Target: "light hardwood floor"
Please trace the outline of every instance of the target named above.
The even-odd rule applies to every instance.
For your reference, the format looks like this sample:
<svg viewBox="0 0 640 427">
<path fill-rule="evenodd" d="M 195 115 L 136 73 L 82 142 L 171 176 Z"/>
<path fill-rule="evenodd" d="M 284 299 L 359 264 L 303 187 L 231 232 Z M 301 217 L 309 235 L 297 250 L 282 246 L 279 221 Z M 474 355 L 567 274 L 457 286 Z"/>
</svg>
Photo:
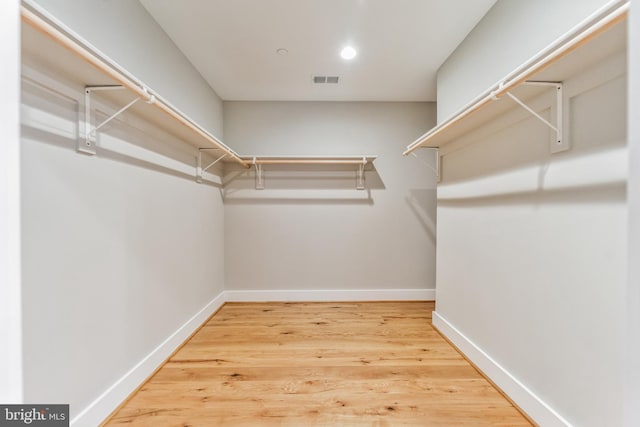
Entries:
<svg viewBox="0 0 640 427">
<path fill-rule="evenodd" d="M 122 407 L 113 415 L 106 425 L 165 426 L 527 426 L 531 425 L 521 413 L 485 379 L 445 340 L 431 326 L 432 302 L 366 302 L 362 303 L 227 303 Z"/>
</svg>

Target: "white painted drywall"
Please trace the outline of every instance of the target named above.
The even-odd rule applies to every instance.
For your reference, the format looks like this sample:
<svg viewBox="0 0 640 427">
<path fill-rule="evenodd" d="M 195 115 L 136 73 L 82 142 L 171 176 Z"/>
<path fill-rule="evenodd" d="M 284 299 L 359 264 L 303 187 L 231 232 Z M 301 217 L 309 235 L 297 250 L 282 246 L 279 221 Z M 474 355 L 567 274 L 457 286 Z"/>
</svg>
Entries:
<svg viewBox="0 0 640 427">
<path fill-rule="evenodd" d="M 239 171 L 227 171 L 225 179 L 230 180 L 225 189 L 225 287 L 230 290 L 434 289 L 435 259 L 435 183 L 432 152 L 419 152 L 420 159 L 401 157 L 402 148 L 435 123 L 435 106 L 431 103 L 250 102 L 225 102 L 225 141 L 241 152 L 263 155 L 341 155 L 367 154 L 378 155 L 374 170 L 366 172 L 367 191 L 355 191 L 355 168 L 325 168 L 305 167 L 289 168 L 265 166 L 265 190 L 254 190 L 253 170 L 234 178 Z"/>
<path fill-rule="evenodd" d="M 140 3 L 136 0 L 32 0 L 96 48 L 125 69 L 146 85 L 211 133 L 222 139 L 222 103 L 216 94 Z"/>
<path fill-rule="evenodd" d="M 0 84 L 2 96 L 0 98 L 0 134 L 4 136 L 0 148 L 0 402 L 9 403 L 19 403 L 22 399 L 22 359 L 21 314 L 20 251 L 20 197 L 19 102 L 20 45 L 19 26 L 19 2 L 11 0 L 0 3 L 0 55 L 3 59 L 0 69 Z"/>
<path fill-rule="evenodd" d="M 625 365 L 625 397 L 624 426 L 629 427 L 640 425 L 640 363 L 640 261 L 640 204 L 640 121 L 636 119 L 640 116 L 640 1 L 633 0 L 631 4 L 629 38 L 629 89 L 628 96 L 629 102 L 628 117 L 635 119 L 629 119 L 629 172 L 628 193 L 629 225 L 628 236 L 629 240 L 628 261 L 629 272 L 628 277 L 626 301 L 626 321 L 627 325 L 626 336 L 627 345 Z"/>
<path fill-rule="evenodd" d="M 22 135 L 21 156 L 23 319 L 25 401 L 33 402 L 70 403 L 72 419 L 127 374 L 222 292 L 224 284 L 223 257 L 224 214 L 220 190 L 215 184 L 195 184 L 194 149 L 125 113 L 100 131 L 97 156 L 85 156 L 75 151 L 83 87 L 69 85 L 64 78 L 37 66 L 37 58 L 24 58 L 22 96 Z M 94 103 L 102 119 L 117 106 L 104 106 L 96 99 Z M 103 408 L 115 408 L 117 401 L 99 404 Z"/>
<path fill-rule="evenodd" d="M 606 3 L 606 0 L 499 0 L 443 64 L 437 73 L 437 113 L 438 123 L 443 122 L 458 111 L 466 104 L 498 82 L 513 70 L 532 57 Z"/>
<path fill-rule="evenodd" d="M 572 150 L 554 155 L 548 154 L 549 130 L 522 110 L 517 110 L 486 126 L 496 126 L 489 135 L 480 131 L 466 136 L 467 147 L 446 154 L 443 160 L 443 182 L 438 188 L 437 313 L 535 395 L 572 425 L 583 426 L 622 425 L 624 368 L 628 214 L 626 189 L 628 165 L 626 56 L 623 51 L 565 81 L 570 108 L 569 122 Z M 538 107 L 552 100 L 544 98 L 531 102 Z"/>
</svg>

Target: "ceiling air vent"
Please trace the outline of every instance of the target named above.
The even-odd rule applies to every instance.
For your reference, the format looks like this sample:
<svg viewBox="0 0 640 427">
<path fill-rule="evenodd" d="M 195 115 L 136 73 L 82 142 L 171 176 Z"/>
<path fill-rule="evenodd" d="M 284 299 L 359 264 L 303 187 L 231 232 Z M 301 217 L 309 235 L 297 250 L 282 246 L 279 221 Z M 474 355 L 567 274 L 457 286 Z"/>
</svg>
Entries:
<svg viewBox="0 0 640 427">
<path fill-rule="evenodd" d="M 335 84 L 339 83 L 339 76 L 326 76 L 314 75 L 313 78 L 313 83 L 316 84 Z"/>
</svg>

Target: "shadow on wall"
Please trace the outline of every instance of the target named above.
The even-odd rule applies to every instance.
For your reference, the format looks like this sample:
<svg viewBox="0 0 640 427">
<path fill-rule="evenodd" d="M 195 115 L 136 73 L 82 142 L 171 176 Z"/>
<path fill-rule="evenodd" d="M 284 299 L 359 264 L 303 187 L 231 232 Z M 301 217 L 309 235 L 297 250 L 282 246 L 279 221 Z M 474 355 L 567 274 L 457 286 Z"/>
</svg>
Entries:
<svg viewBox="0 0 640 427">
<path fill-rule="evenodd" d="M 436 199 L 437 189 L 411 189 L 405 199 L 406 203 L 419 222 L 422 228 L 432 244 L 435 246 L 436 242 Z"/>
<path fill-rule="evenodd" d="M 438 193 L 438 206 L 455 208 L 512 206 L 521 205 L 533 208 L 544 205 L 622 203 L 626 201 L 626 181 L 628 165 L 628 154 L 623 142 L 616 141 L 606 150 L 602 147 L 592 147 L 588 150 L 570 151 L 549 160 L 516 169 L 498 170 L 493 175 L 483 176 L 474 179 L 470 178 L 440 185 Z M 484 161 L 488 163 L 491 159 L 485 157 Z M 450 168 L 459 166 L 454 164 Z M 446 160 L 445 165 L 450 166 Z"/>
<path fill-rule="evenodd" d="M 479 208 L 484 207 L 488 208 L 504 206 L 515 206 L 519 205 L 526 206 L 547 205 L 556 204 L 560 205 L 565 204 L 626 203 L 626 183 L 621 181 L 608 183 L 587 185 L 579 187 L 573 187 L 550 189 L 543 189 L 503 194 L 499 194 L 461 198 L 450 198 L 442 197 L 438 199 L 438 204 L 444 207 L 461 208 L 465 209 L 470 207 Z"/>
</svg>

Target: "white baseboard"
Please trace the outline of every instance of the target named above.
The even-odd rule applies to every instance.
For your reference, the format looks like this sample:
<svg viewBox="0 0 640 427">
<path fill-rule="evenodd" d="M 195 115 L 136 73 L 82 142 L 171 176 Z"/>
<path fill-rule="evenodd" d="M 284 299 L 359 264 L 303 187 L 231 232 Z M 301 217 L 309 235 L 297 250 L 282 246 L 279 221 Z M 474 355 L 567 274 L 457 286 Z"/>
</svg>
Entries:
<svg viewBox="0 0 640 427">
<path fill-rule="evenodd" d="M 103 421 L 163 363 L 186 339 L 216 311 L 224 304 L 226 295 L 222 292 L 217 296 L 142 360 L 86 408 L 72 419 L 70 423 L 71 427 L 95 427 Z"/>
<path fill-rule="evenodd" d="M 433 326 L 448 339 L 518 406 L 533 420 L 540 426 L 559 426 L 566 427 L 572 425 L 541 399 L 467 337 L 437 312 L 433 312 Z"/>
<path fill-rule="evenodd" d="M 229 290 L 225 291 L 226 301 L 231 302 L 317 302 L 360 301 L 435 301 L 435 289 L 369 289 L 367 290 Z"/>
</svg>

